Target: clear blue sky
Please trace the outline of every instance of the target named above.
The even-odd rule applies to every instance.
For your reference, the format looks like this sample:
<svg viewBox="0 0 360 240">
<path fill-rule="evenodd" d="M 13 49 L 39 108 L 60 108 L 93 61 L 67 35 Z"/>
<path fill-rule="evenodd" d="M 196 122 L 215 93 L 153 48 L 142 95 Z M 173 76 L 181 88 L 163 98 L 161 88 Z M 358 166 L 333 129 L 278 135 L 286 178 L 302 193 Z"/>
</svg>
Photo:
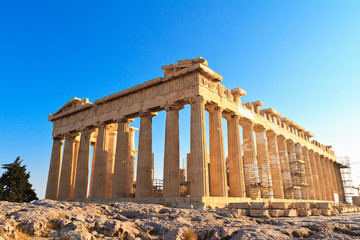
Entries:
<svg viewBox="0 0 360 240">
<path fill-rule="evenodd" d="M 360 181 L 359 101 L 360 96 L 360 1 L 284 1 L 265 1 L 135 1 L 45 1 L 1 1 L 0 6 L 0 164 L 12 162 L 19 154 L 31 172 L 31 180 L 40 198 L 44 196 L 52 143 L 52 124 L 47 121 L 48 114 L 54 112 L 73 97 L 96 99 L 163 75 L 160 67 L 181 59 L 202 57 L 208 60 L 209 66 L 224 77 L 223 84 L 229 89 L 237 87 L 245 89 L 249 93 L 242 101 L 262 100 L 265 107 L 272 107 L 314 133 L 317 140 L 326 145 L 333 145 L 337 155 L 349 155 L 354 164 L 353 179 Z M 157 168 L 157 175 L 161 175 L 165 113 L 159 113 L 159 117 L 154 118 L 154 150 Z M 188 147 L 188 117 L 186 108 L 182 115 L 181 156 L 185 157 Z"/>
</svg>

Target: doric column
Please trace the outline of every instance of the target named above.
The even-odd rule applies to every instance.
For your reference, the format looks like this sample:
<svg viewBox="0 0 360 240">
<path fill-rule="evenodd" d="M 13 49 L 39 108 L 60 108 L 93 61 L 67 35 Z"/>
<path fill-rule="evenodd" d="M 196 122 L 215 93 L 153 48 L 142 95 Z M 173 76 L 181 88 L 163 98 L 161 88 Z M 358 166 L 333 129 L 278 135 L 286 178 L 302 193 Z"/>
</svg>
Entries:
<svg viewBox="0 0 360 240">
<path fill-rule="evenodd" d="M 227 197 L 228 195 L 227 186 L 226 167 L 225 158 L 223 137 L 222 118 L 222 108 L 215 105 L 213 105 L 208 108 L 209 114 L 209 123 L 210 145 L 210 196 Z"/>
<path fill-rule="evenodd" d="M 74 199 L 86 199 L 87 197 L 88 182 L 89 168 L 89 164 L 91 139 L 91 135 L 94 130 L 93 128 L 86 128 L 81 131 L 81 135 L 79 151 L 78 156 L 77 166 L 75 182 L 74 191 Z"/>
<path fill-rule="evenodd" d="M 105 196 L 108 200 L 112 198 L 112 188 L 114 172 L 115 155 L 116 141 L 117 137 L 117 133 L 113 128 L 113 124 L 111 129 L 109 129 L 108 138 L 108 142 L 107 161 L 107 166 L 106 183 Z"/>
<path fill-rule="evenodd" d="M 246 196 L 253 199 L 257 198 L 259 194 L 259 189 L 257 185 L 259 184 L 259 180 L 258 169 L 257 165 L 255 148 L 254 129 L 254 124 L 250 120 L 244 119 L 240 119 L 240 123 L 243 129 L 243 141 L 244 161 L 245 183 L 246 192 Z"/>
<path fill-rule="evenodd" d="M 281 135 L 280 134 L 277 138 L 278 148 L 279 157 L 281 166 L 281 172 L 283 185 L 284 193 L 286 199 L 293 199 L 293 195 L 292 182 L 288 156 L 285 137 Z"/>
<path fill-rule="evenodd" d="M 163 197 L 178 197 L 180 194 L 180 158 L 179 133 L 179 109 L 183 109 L 183 106 L 173 106 L 165 106 L 166 114 L 166 122 L 165 137 L 164 160 L 164 170 L 163 177 L 164 175 L 163 184 Z"/>
<path fill-rule="evenodd" d="M 254 130 L 256 133 L 257 158 L 257 162 L 259 171 L 259 175 L 261 186 L 261 194 L 263 198 L 273 198 L 272 182 L 271 175 L 269 159 L 268 151 L 268 147 L 266 135 L 266 130 L 263 126 L 259 125 L 254 126 Z"/>
<path fill-rule="evenodd" d="M 73 199 L 75 184 L 76 177 L 77 173 L 76 174 L 77 170 L 78 159 L 80 144 L 80 140 L 77 136 L 75 139 L 74 148 L 74 154 L 72 178 L 71 186 L 71 190 L 70 199 Z"/>
<path fill-rule="evenodd" d="M 129 137 L 130 129 L 129 125 L 132 120 L 126 118 L 124 119 L 120 119 L 118 122 L 117 138 L 116 145 L 115 163 L 114 170 L 114 175 L 112 189 L 112 198 L 114 199 L 119 198 L 123 198 L 128 197 L 129 192 L 128 189 L 128 182 L 129 178 L 128 173 L 128 158 L 130 150 L 130 142 Z"/>
<path fill-rule="evenodd" d="M 336 179 L 335 171 L 334 166 L 334 161 L 331 159 L 329 159 L 329 164 L 330 172 L 332 180 L 332 185 L 333 191 L 334 201 L 340 199 L 339 191 Z M 335 193 L 337 194 L 338 198 L 339 199 L 335 199 Z"/>
<path fill-rule="evenodd" d="M 103 123 L 98 126 L 98 133 L 96 150 L 95 155 L 95 160 L 93 178 L 91 193 L 91 199 L 105 199 L 106 189 L 107 164 L 108 141 L 108 137 L 109 125 Z"/>
<path fill-rule="evenodd" d="M 287 140 L 287 148 L 289 159 L 290 172 L 291 174 L 294 199 L 301 199 L 301 183 L 299 175 L 297 162 L 295 150 L 295 144 L 291 139 Z"/>
<path fill-rule="evenodd" d="M 152 150 L 152 120 L 153 116 L 158 115 L 155 113 L 145 112 L 140 114 L 140 123 L 139 142 L 138 149 L 139 147 L 138 156 L 138 160 L 136 182 L 136 197 L 138 198 L 151 197 L 152 193 L 152 188 L 153 184 L 152 179 L 152 171 L 153 173 L 152 164 L 152 159 L 153 155 Z"/>
<path fill-rule="evenodd" d="M 333 183 L 331 171 L 330 166 L 330 161 L 327 157 L 325 158 L 324 159 L 324 165 L 326 170 L 325 173 L 326 184 L 327 196 L 327 200 L 334 201 L 334 194 Z"/>
<path fill-rule="evenodd" d="M 311 169 L 312 170 L 313 186 L 315 198 L 317 200 L 321 200 L 321 194 L 319 178 L 319 174 L 317 169 L 317 165 L 315 159 L 314 152 L 313 150 L 309 150 L 308 152 Z"/>
<path fill-rule="evenodd" d="M 196 96 L 190 100 L 191 108 L 190 149 L 191 160 L 190 163 L 190 197 L 202 197 L 209 196 L 208 169 L 207 156 L 207 152 L 205 122 L 205 106 L 206 100 L 201 96 Z"/>
<path fill-rule="evenodd" d="M 308 196 L 310 200 L 315 200 L 315 193 L 314 188 L 313 171 L 310 161 L 309 156 L 309 152 L 307 148 L 303 146 L 302 151 L 303 159 L 305 163 L 305 169 L 307 184 L 308 185 L 307 188 Z"/>
<path fill-rule="evenodd" d="M 299 143 L 296 143 L 294 146 L 296 158 L 296 165 L 297 169 L 296 173 L 299 180 L 299 184 L 301 193 L 301 199 L 309 199 L 307 185 L 306 171 L 305 166 L 305 162 L 303 158 L 302 147 Z"/>
<path fill-rule="evenodd" d="M 321 155 L 320 158 L 320 164 L 322 168 L 322 179 L 324 194 L 324 200 L 326 200 L 330 201 L 331 199 L 330 188 L 329 183 L 330 179 L 328 177 L 328 169 L 327 162 L 325 156 Z"/>
<path fill-rule="evenodd" d="M 48 199 L 56 200 L 58 197 L 59 182 L 61 165 L 62 153 L 62 149 L 64 137 L 55 137 L 53 140 L 53 144 L 49 169 L 47 185 L 46 190 L 45 198 Z"/>
<path fill-rule="evenodd" d="M 135 165 L 135 158 L 137 150 L 135 148 L 135 133 L 138 129 L 134 127 L 130 127 L 129 130 L 129 144 L 130 150 L 128 158 L 127 171 L 128 180 L 127 181 L 127 193 L 131 195 L 135 193 L 133 184 L 136 178 Z"/>
<path fill-rule="evenodd" d="M 66 139 L 65 140 L 64 154 L 62 163 L 60 179 L 58 198 L 60 200 L 71 200 L 71 187 L 73 170 L 74 166 L 73 167 L 74 162 L 75 138 L 78 134 L 79 133 L 72 133 L 74 134 L 69 134 L 65 135 Z"/>
<path fill-rule="evenodd" d="M 337 183 L 337 184 L 339 191 L 339 197 L 340 201 L 345 202 L 346 202 L 346 198 L 344 194 L 344 188 L 342 179 L 341 172 L 340 168 L 338 164 L 334 162 L 334 167 Z"/>
<path fill-rule="evenodd" d="M 314 154 L 316 164 L 316 168 L 318 173 L 318 182 L 319 186 L 320 200 L 326 200 L 326 196 L 324 184 L 324 180 L 323 173 L 324 169 L 323 168 L 323 164 L 321 160 L 320 162 L 320 155 L 317 153 Z"/>
<path fill-rule="evenodd" d="M 95 164 L 96 150 L 97 140 L 93 145 L 93 151 L 92 160 L 90 176 L 89 189 L 88 194 L 88 198 L 91 199 L 92 186 L 93 182 L 94 170 Z"/>
<path fill-rule="evenodd" d="M 243 165 L 242 152 L 240 135 L 239 124 L 239 116 L 231 114 L 226 115 L 227 123 L 228 147 L 229 174 L 229 184 L 230 188 L 229 197 L 246 197 L 245 186 L 244 172 Z"/>
<path fill-rule="evenodd" d="M 268 142 L 268 149 L 271 174 L 272 185 L 275 199 L 283 199 L 285 198 L 284 193 L 282 177 L 281 172 L 281 167 L 278 150 L 277 138 L 277 134 L 273 131 L 267 131 L 266 134 Z"/>
</svg>

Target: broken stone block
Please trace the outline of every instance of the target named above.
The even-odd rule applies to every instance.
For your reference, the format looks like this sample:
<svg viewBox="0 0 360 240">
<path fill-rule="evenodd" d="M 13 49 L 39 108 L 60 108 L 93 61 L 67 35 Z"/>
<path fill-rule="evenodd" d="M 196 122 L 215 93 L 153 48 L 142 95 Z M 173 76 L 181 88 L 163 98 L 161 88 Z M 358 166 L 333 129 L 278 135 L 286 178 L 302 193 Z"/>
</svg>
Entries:
<svg viewBox="0 0 360 240">
<path fill-rule="evenodd" d="M 332 203 L 328 202 L 324 202 L 322 203 L 316 203 L 315 206 L 316 208 L 323 209 L 328 209 L 332 208 Z"/>
<path fill-rule="evenodd" d="M 250 216 L 255 217 L 269 217 L 269 210 L 250 210 Z"/>
<path fill-rule="evenodd" d="M 310 209 L 310 204 L 307 202 L 296 202 L 298 203 L 294 203 L 295 207 L 295 208 L 300 209 Z"/>
<path fill-rule="evenodd" d="M 301 217 L 306 217 L 311 216 L 312 212 L 310 209 L 298 209 L 298 216 Z"/>
<path fill-rule="evenodd" d="M 296 209 L 284 209 L 284 216 L 289 217 L 297 217 L 298 215 L 298 213 Z"/>
<path fill-rule="evenodd" d="M 270 209 L 269 212 L 270 216 L 273 217 L 280 217 L 284 216 L 284 210 L 280 209 Z"/>
<path fill-rule="evenodd" d="M 312 216 L 320 216 L 321 214 L 321 209 L 315 209 L 317 208 L 311 210 L 312 212 Z"/>
<path fill-rule="evenodd" d="M 269 207 L 269 203 L 267 202 L 253 202 L 251 205 L 250 209 L 267 209 Z"/>
<path fill-rule="evenodd" d="M 240 209 L 249 209 L 251 205 L 251 202 L 240 202 L 236 203 L 230 203 L 228 204 L 229 208 Z"/>
<path fill-rule="evenodd" d="M 331 210 L 327 209 L 321 209 L 321 214 L 325 216 L 331 216 L 332 214 Z"/>
<path fill-rule="evenodd" d="M 276 209 L 286 209 L 291 207 L 291 203 L 287 202 L 271 202 L 270 204 L 271 208 Z"/>
</svg>

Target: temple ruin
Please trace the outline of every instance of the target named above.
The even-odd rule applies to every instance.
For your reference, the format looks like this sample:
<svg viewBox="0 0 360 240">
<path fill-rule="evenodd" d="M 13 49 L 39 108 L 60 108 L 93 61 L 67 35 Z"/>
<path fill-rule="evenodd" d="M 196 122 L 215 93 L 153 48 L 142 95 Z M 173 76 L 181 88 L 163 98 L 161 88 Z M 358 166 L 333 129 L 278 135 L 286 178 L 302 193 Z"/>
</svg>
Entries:
<svg viewBox="0 0 360 240">
<path fill-rule="evenodd" d="M 188 203 L 194 206 L 224 206 L 229 203 L 270 200 L 285 201 L 344 201 L 344 192 L 340 173 L 341 163 L 337 162 L 331 147 L 310 139 L 315 135 L 272 108 L 261 109 L 262 101 L 242 103 L 241 97 L 247 94 L 243 89 L 237 88 L 229 90 L 221 83 L 223 77 L 208 67 L 207 61 L 202 58 L 183 60 L 163 67 L 165 77 L 159 77 L 97 100 L 92 103 L 87 99 L 74 98 L 47 119 L 53 123 L 53 144 L 46 193 L 46 199 L 62 200 L 109 199 L 116 201 L 132 201 L 164 203 L 173 206 L 183 206 Z M 152 119 L 158 112 L 166 110 L 165 141 L 164 154 L 163 185 L 160 192 L 154 184 L 154 163 L 152 131 Z M 191 105 L 190 152 L 187 157 L 186 169 L 180 168 L 179 133 L 179 112 L 187 104 Z M 228 157 L 224 154 L 223 117 L 227 120 Z M 132 128 L 130 124 L 136 117 L 140 117 L 140 129 Z M 209 136 L 206 136 L 206 125 L 205 111 L 209 112 Z M 139 129 L 139 142 L 136 150 L 134 134 Z M 206 151 L 209 140 L 210 152 Z"/>
</svg>

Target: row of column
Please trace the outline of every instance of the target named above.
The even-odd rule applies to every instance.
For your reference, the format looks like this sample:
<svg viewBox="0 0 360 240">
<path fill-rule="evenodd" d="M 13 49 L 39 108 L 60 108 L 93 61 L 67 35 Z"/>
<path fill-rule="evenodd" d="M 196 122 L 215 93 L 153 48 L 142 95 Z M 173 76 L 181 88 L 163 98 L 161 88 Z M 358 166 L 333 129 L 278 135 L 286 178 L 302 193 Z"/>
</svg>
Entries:
<svg viewBox="0 0 360 240">
<path fill-rule="evenodd" d="M 190 197 L 214 196 L 219 197 L 237 197 L 291 199 L 335 200 L 334 193 L 338 193 L 341 200 L 343 196 L 339 169 L 334 162 L 288 139 L 252 122 L 233 113 L 223 113 L 223 109 L 216 105 L 206 105 L 206 109 L 209 113 L 209 135 L 210 144 L 209 167 L 208 161 L 206 137 L 205 108 L 206 101 L 199 95 L 191 99 L 190 157 L 188 161 L 188 173 L 190 185 Z M 109 124 L 104 123 L 97 126 L 98 131 L 92 177 L 89 196 L 94 199 L 129 197 L 133 190 L 134 174 L 134 161 L 130 161 L 129 155 L 131 148 L 130 120 L 125 118 L 118 121 L 116 141 L 109 141 Z M 64 138 L 60 137 L 54 139 L 46 194 L 46 198 L 63 200 L 74 199 L 85 199 L 87 195 L 91 134 L 96 128 L 86 128 L 81 131 L 80 144 L 76 150 L 75 138 L 79 133 L 67 134 L 64 149 L 62 156 L 62 145 Z M 179 111 L 184 106 L 174 105 L 165 106 L 166 113 L 163 192 L 163 197 L 178 197 L 180 193 L 179 163 L 180 159 L 179 138 Z M 140 125 L 136 187 L 136 198 L 152 197 L 153 173 L 154 169 L 152 147 L 152 117 L 157 114 L 149 111 L 140 114 Z M 223 135 L 222 118 L 227 118 L 228 154 L 228 169 L 226 164 Z M 239 125 L 243 128 L 243 148 L 242 150 Z M 109 148 L 114 148 L 115 158 L 109 157 Z"/>
</svg>

